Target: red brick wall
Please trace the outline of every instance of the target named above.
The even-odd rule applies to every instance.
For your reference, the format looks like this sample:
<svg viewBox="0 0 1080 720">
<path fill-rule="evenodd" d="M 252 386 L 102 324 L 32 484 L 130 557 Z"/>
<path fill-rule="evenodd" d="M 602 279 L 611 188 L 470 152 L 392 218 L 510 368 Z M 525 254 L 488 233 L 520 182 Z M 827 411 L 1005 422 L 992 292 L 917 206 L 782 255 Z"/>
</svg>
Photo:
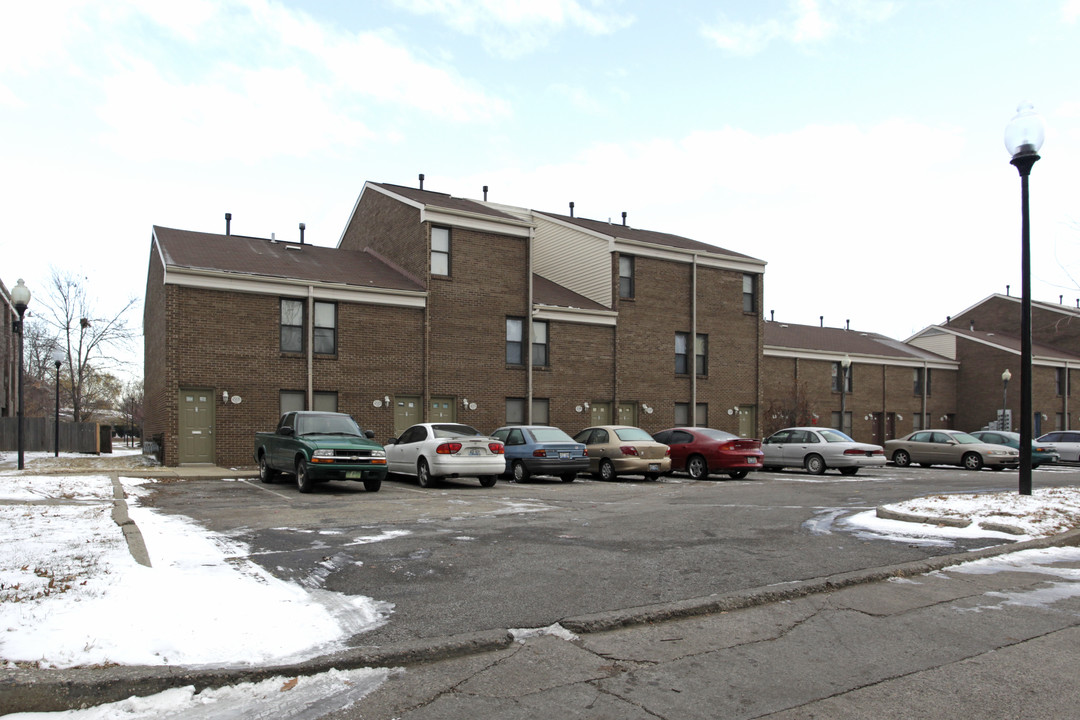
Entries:
<svg viewBox="0 0 1080 720">
<path fill-rule="evenodd" d="M 361 251 L 370 248 L 382 256 L 391 260 L 401 269 L 422 283 L 426 283 L 429 270 L 429 227 L 420 223 L 420 210 L 389 197 L 378 191 L 369 188 L 363 192 L 355 211 L 346 228 L 340 244 L 341 249 Z M 455 252 L 452 244 L 451 253 Z"/>
</svg>

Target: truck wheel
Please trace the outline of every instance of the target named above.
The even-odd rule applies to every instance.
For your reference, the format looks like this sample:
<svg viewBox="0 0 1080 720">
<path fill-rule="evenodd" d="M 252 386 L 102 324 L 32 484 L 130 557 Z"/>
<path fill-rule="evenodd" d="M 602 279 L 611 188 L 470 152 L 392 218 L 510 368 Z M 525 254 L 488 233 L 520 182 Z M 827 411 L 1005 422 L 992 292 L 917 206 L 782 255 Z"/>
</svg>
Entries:
<svg viewBox="0 0 1080 720">
<path fill-rule="evenodd" d="M 265 454 L 260 454 L 258 462 L 261 482 L 269 484 L 269 483 L 273 483 L 278 473 L 269 467 L 266 461 Z"/>
<path fill-rule="evenodd" d="M 380 479 L 371 479 L 362 481 L 367 492 L 377 492 L 381 489 L 382 480 Z"/>
<path fill-rule="evenodd" d="M 296 464 L 295 471 L 297 486 L 300 493 L 310 493 L 314 486 L 314 483 L 307 473 L 306 461 L 303 459 L 299 459 Z"/>
</svg>

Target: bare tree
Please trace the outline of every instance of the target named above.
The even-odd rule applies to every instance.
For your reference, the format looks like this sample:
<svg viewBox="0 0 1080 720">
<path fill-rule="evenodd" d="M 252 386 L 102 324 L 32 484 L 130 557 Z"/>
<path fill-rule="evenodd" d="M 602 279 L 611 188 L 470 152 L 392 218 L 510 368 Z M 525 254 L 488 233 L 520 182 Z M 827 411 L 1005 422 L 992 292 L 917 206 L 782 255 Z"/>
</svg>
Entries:
<svg viewBox="0 0 1080 720">
<path fill-rule="evenodd" d="M 119 382 L 107 371 L 118 367 L 123 363 L 114 353 L 129 348 L 135 333 L 127 324 L 126 315 L 136 303 L 136 298 L 130 298 L 117 312 L 100 312 L 87 293 L 86 279 L 53 268 L 48 296 L 42 302 L 43 310 L 39 315 L 56 334 L 59 347 L 65 352 L 66 383 L 73 410 L 73 419 L 77 422 L 86 422 L 102 405 L 101 392 L 119 392 Z M 107 406 L 113 407 L 115 394 Z"/>
<path fill-rule="evenodd" d="M 143 381 L 130 381 L 125 385 L 120 405 L 118 409 L 125 418 L 128 427 L 124 437 L 133 443 L 141 437 L 141 428 L 143 420 L 143 412 L 144 392 Z"/>
<path fill-rule="evenodd" d="M 816 416 L 813 404 L 809 399 L 805 383 L 798 383 L 793 389 L 793 394 L 786 398 L 771 400 L 769 408 L 766 412 L 763 423 L 764 436 L 768 436 L 779 430 L 787 427 L 812 425 Z"/>
</svg>

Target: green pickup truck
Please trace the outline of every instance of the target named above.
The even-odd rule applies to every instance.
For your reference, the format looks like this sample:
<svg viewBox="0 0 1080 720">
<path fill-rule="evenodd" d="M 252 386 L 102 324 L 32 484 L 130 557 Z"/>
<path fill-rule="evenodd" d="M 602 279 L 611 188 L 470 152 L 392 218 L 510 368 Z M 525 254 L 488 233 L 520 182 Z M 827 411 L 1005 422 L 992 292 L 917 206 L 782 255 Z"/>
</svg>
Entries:
<svg viewBox="0 0 1080 720">
<path fill-rule="evenodd" d="M 333 480 L 348 480 L 363 481 L 366 491 L 375 492 L 379 490 L 387 472 L 385 452 L 382 446 L 373 440 L 374 434 L 371 430 L 364 432 L 348 414 L 314 411 L 298 411 L 282 414 L 275 432 L 257 432 L 255 436 L 254 457 L 260 469 L 260 479 L 265 483 L 273 482 L 279 473 L 294 474 L 300 493 L 310 493 L 315 483 Z"/>
</svg>

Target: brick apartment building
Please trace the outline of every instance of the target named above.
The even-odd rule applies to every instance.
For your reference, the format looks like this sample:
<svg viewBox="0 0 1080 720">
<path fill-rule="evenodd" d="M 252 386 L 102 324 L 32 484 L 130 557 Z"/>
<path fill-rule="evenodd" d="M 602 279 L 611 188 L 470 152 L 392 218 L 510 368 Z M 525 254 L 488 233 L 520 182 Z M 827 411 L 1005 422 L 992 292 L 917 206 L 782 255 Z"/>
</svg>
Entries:
<svg viewBox="0 0 1080 720">
<path fill-rule="evenodd" d="M 909 344 L 958 361 L 956 422 L 959 429 L 976 430 L 995 422 L 1004 406 L 1011 413 L 1011 430 L 1018 430 L 1020 423 L 1020 298 L 999 294 L 988 297 L 956 316 L 948 318 L 945 324 L 928 327 L 907 340 Z M 1032 391 L 1033 433 L 1036 437 L 1050 431 L 1080 427 L 1080 407 L 1071 406 L 1071 376 L 1080 366 L 1080 309 L 1040 302 L 1032 302 Z M 1006 388 L 1001 375 L 1006 370 L 1011 371 L 1011 384 Z"/>
<path fill-rule="evenodd" d="M 677 236 L 580 217 L 536 211 L 401 186 L 366 182 L 336 248 L 315 247 L 300 240 L 286 241 L 153 228 L 144 316 L 147 437 L 156 438 L 165 464 L 211 462 L 220 465 L 250 465 L 253 432 L 272 427 L 283 409 L 309 408 L 347 411 L 384 441 L 416 421 L 454 420 L 488 431 L 508 422 L 551 423 L 572 432 L 595 422 L 616 421 L 656 430 L 676 424 L 708 425 L 750 436 L 760 435 L 763 261 Z"/>
<path fill-rule="evenodd" d="M 770 321 L 764 327 L 763 430 L 766 435 L 789 425 L 817 425 L 842 429 L 856 440 L 880 444 L 886 440 L 928 427 L 954 427 L 961 362 L 878 334 L 847 329 L 790 324 Z M 847 385 L 841 398 L 845 357 L 851 361 L 846 373 Z M 845 416 L 841 425 L 841 405 Z"/>
</svg>

